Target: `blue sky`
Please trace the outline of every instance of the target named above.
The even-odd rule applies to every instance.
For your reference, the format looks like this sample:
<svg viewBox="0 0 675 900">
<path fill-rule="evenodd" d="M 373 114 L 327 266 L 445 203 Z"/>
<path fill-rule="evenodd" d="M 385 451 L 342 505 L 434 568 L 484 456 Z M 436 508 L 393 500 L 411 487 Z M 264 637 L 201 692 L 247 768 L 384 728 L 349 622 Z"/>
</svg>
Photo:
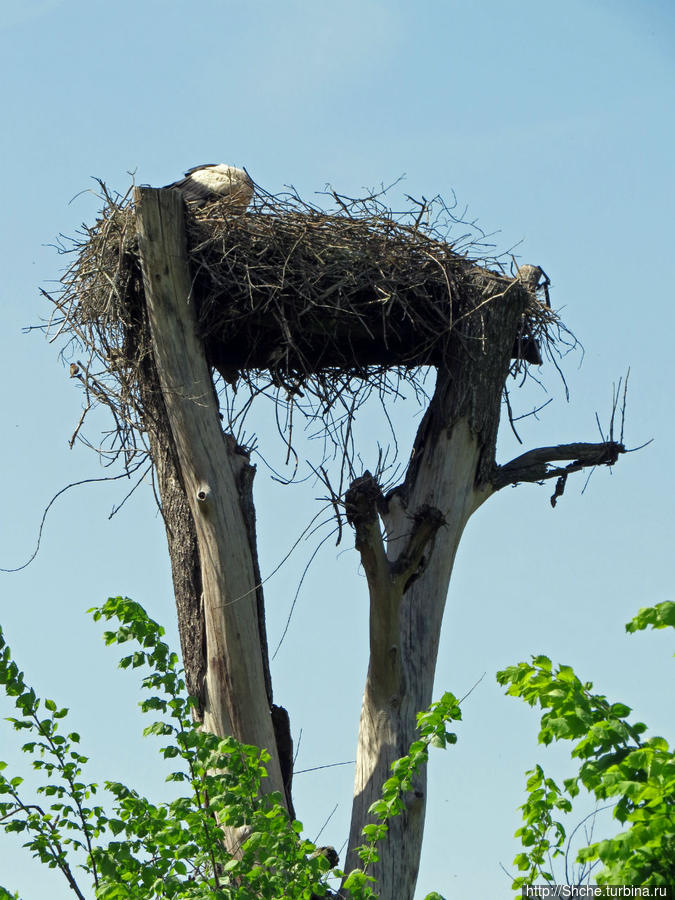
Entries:
<svg viewBox="0 0 675 900">
<path fill-rule="evenodd" d="M 623 624 L 641 606 L 673 597 L 673 292 L 670 273 L 673 242 L 675 62 L 675 9 L 671 3 L 575 0 L 566 3 L 356 2 L 82 2 L 25 0 L 0 12 L 2 147 L 0 390 L 3 416 L 0 567 L 19 566 L 32 552 L 43 507 L 68 482 L 105 475 L 91 450 L 66 446 L 81 410 L 81 398 L 56 352 L 37 332 L 21 333 L 50 313 L 38 290 L 57 279 L 65 261 L 49 245 L 96 215 L 92 176 L 124 192 L 131 179 L 160 186 L 203 161 L 242 164 L 271 192 L 291 183 L 310 199 L 328 183 L 349 194 L 406 176 L 401 190 L 416 196 L 456 195 L 504 250 L 518 244 L 519 261 L 542 265 L 552 279 L 552 301 L 586 349 L 565 361 L 570 404 L 551 365 L 540 373 L 549 392 L 528 388 L 517 400 L 523 410 L 551 395 L 555 402 L 520 429 L 526 447 L 597 438 L 595 412 L 606 422 L 613 383 L 631 367 L 625 440 L 632 447 L 654 438 L 647 449 L 621 459 L 613 474 L 598 470 L 581 496 L 584 475 L 571 480 L 555 511 L 549 506 L 550 486 L 503 490 L 470 521 L 456 563 L 441 644 L 436 690 L 462 694 L 486 673 L 466 703 L 457 747 L 433 758 L 419 897 L 434 888 L 447 897 L 510 895 L 499 862 L 510 866 L 526 768 L 549 758 L 553 775 L 572 774 L 564 752 L 538 749 L 534 713 L 502 695 L 494 671 L 540 651 L 571 665 L 609 696 L 629 703 L 656 732 L 674 738 L 671 643 L 665 634 L 624 636 Z M 149 739 L 142 742 L 134 678 L 121 672 L 83 610 L 123 593 L 143 603 L 176 639 L 165 536 L 147 488 L 110 521 L 107 516 L 126 491 L 118 484 L 78 487 L 58 500 L 47 521 L 39 554 L 28 570 L 0 576 L 0 619 L 16 656 L 40 691 L 67 705 L 92 757 L 92 779 L 116 778 L 161 791 L 162 782 Z M 326 542 L 305 579 L 285 641 L 273 665 L 276 701 L 288 706 L 296 738 L 303 729 L 297 769 L 353 759 L 367 648 L 365 583 L 349 538 L 338 548 Z M 262 574 L 272 572 L 316 511 L 317 485 L 279 488 L 260 463 L 256 481 Z M 346 766 L 296 776 L 296 809 L 312 838 L 339 804 L 320 840 L 341 847 L 348 823 L 353 772 Z M 70 896 L 67 886 L 20 854 L 17 842 L 1 837 L 0 880 L 30 898 Z M 283 631 L 299 578 L 321 534 L 303 543 L 266 586 L 271 646 Z M 408 446 L 420 411 L 411 402 L 394 408 L 402 448 Z M 367 465 L 382 434 L 368 421 L 360 431 Z M 0 757 L 17 764 L 12 733 L 0 731 Z M 506 431 L 498 448 L 503 462 L 521 451 Z M 273 447 L 263 409 L 255 425 L 261 446 Z"/>
</svg>

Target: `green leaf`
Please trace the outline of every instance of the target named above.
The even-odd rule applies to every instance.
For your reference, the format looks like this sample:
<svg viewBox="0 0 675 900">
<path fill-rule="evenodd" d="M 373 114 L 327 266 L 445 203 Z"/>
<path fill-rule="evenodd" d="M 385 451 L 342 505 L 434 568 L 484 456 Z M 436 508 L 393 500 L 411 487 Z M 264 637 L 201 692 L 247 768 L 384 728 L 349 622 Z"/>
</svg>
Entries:
<svg viewBox="0 0 675 900">
<path fill-rule="evenodd" d="M 667 627 L 675 627 L 675 602 L 671 601 L 664 601 L 651 607 L 641 608 L 636 616 L 624 626 L 627 632 L 632 633 L 642 630 L 644 630 L 650 626 L 654 629 L 661 629 Z"/>
</svg>

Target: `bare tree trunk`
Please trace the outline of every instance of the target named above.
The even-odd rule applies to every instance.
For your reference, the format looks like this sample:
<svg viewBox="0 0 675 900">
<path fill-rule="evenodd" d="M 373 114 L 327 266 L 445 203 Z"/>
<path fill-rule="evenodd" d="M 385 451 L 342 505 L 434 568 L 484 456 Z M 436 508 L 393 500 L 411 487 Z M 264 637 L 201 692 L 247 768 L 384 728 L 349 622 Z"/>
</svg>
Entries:
<svg viewBox="0 0 675 900">
<path fill-rule="evenodd" d="M 223 434 L 212 379 L 200 340 L 196 336 L 196 321 L 191 299 L 191 281 L 187 262 L 183 199 L 177 192 L 138 188 L 135 197 L 144 284 L 155 362 L 187 502 L 192 517 L 199 558 L 205 667 L 203 693 L 203 726 L 217 735 L 233 735 L 243 742 L 267 749 L 271 756 L 265 790 L 285 791 L 273 725 L 264 629 L 259 610 L 259 582 L 254 540 L 245 508 L 251 480 L 247 457 L 240 454 L 234 441 Z"/>
</svg>

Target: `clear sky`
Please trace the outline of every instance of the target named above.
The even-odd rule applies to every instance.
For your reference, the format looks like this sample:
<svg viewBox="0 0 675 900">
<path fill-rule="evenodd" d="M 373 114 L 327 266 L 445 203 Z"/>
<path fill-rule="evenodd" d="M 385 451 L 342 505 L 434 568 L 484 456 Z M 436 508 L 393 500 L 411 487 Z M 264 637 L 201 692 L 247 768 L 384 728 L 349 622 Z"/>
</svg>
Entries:
<svg viewBox="0 0 675 900">
<path fill-rule="evenodd" d="M 673 597 L 673 315 L 675 8 L 668 0 L 569 0 L 565 3 L 357 0 L 298 2 L 23 0 L 5 0 L 0 15 L 2 134 L 0 393 L 2 414 L 0 567 L 19 566 L 32 553 L 43 507 L 68 482 L 105 475 L 90 449 L 66 446 L 81 411 L 81 398 L 54 346 L 21 330 L 50 314 L 38 291 L 57 278 L 65 262 L 49 245 L 95 215 L 94 176 L 125 192 L 133 171 L 138 182 L 162 185 L 204 161 L 242 164 L 270 192 L 291 184 L 310 199 L 328 183 L 349 194 L 407 175 L 402 190 L 413 195 L 455 194 L 504 250 L 519 243 L 520 261 L 542 265 L 552 280 L 552 300 L 587 351 L 566 360 L 569 405 L 550 364 L 541 373 L 546 388 L 515 399 L 523 411 L 550 395 L 555 402 L 520 430 L 526 447 L 598 438 L 595 413 L 607 423 L 613 383 L 631 367 L 625 439 L 632 447 L 654 438 L 645 450 L 622 458 L 613 473 L 596 471 L 583 495 L 584 474 L 572 479 L 555 511 L 548 503 L 552 485 L 504 490 L 483 507 L 469 524 L 456 564 L 441 643 L 436 692 L 463 694 L 486 673 L 465 704 L 458 746 L 432 759 L 429 808 L 418 897 L 435 888 L 449 898 L 510 896 L 500 862 L 510 868 L 526 769 L 542 759 L 560 779 L 573 771 L 564 753 L 536 747 L 536 714 L 500 693 L 494 671 L 540 651 L 570 665 L 612 698 L 630 703 L 655 732 L 674 738 L 672 646 L 664 633 L 624 636 L 623 625 L 639 607 Z M 82 733 L 93 779 L 115 778 L 161 793 L 162 779 L 150 739 L 142 741 L 134 676 L 121 672 L 83 611 L 121 593 L 140 601 L 177 642 L 166 545 L 149 487 L 139 491 L 115 518 L 107 518 L 128 487 L 118 484 L 77 487 L 57 501 L 47 521 L 39 555 L 22 573 L 0 574 L 0 620 L 17 657 L 39 692 L 71 707 L 72 726 Z M 302 769 L 353 759 L 367 649 L 367 590 L 349 534 L 339 549 L 326 542 L 305 579 L 286 638 L 273 664 L 275 698 L 289 708 Z M 262 572 L 271 573 L 317 510 L 318 485 L 278 488 L 260 463 L 256 483 Z M 348 827 L 353 770 L 348 765 L 296 776 L 296 810 L 312 839 L 338 804 L 320 840 L 341 847 Z M 17 842 L 1 836 L 0 883 L 21 890 L 24 900 L 69 898 L 67 884 L 23 855 Z M 305 541 L 266 586 L 271 647 L 281 636 L 300 575 L 324 531 Z M 412 403 L 395 408 L 404 456 L 420 413 Z M 0 757 L 18 765 L 12 732 L 0 731 Z M 363 427 L 364 464 L 372 466 L 377 430 Z M 522 451 L 505 431 L 499 444 L 502 462 Z M 261 446 L 271 446 L 264 409 L 256 427 Z"/>
</svg>

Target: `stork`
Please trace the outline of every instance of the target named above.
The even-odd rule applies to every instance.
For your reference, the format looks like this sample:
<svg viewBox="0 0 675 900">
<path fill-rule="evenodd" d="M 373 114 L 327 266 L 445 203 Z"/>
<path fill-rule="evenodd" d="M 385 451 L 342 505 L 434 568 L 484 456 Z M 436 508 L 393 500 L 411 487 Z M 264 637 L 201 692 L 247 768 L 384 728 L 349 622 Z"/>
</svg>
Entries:
<svg viewBox="0 0 675 900">
<path fill-rule="evenodd" d="M 180 190 L 187 202 L 191 205 L 200 207 L 216 200 L 225 200 L 234 212 L 244 212 L 252 199 L 254 188 L 252 181 L 246 170 L 223 164 L 207 164 L 194 167 L 185 172 L 185 177 L 164 187 Z"/>
</svg>

